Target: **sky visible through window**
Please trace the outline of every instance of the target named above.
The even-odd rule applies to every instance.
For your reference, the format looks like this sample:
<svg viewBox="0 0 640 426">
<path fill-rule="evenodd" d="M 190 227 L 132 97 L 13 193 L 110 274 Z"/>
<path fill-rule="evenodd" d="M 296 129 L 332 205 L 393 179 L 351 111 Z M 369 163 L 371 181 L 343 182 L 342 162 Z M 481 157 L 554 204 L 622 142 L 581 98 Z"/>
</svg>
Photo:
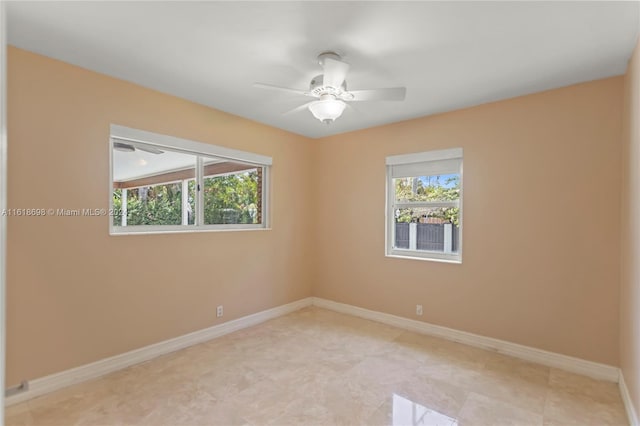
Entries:
<svg viewBox="0 0 640 426">
<path fill-rule="evenodd" d="M 444 188 L 452 188 L 456 187 L 459 182 L 459 174 L 442 174 L 444 175 L 428 176 L 420 176 L 419 179 L 424 186 L 438 186 Z"/>
</svg>

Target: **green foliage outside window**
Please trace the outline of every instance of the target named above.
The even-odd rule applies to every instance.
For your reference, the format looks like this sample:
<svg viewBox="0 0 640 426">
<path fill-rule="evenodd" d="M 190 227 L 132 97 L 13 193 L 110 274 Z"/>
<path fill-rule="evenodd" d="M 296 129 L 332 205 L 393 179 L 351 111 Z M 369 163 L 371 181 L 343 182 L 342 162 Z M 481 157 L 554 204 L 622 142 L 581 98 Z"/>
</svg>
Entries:
<svg viewBox="0 0 640 426">
<path fill-rule="evenodd" d="M 204 224 L 253 224 L 258 223 L 258 178 L 257 170 L 252 171 L 204 178 Z M 182 221 L 182 182 L 177 182 L 151 186 L 128 189 L 127 204 L 127 226 L 144 225 L 180 225 Z M 121 189 L 114 189 L 113 194 L 113 207 L 114 211 L 113 224 L 119 226 L 122 222 L 121 210 L 123 201 Z M 195 221 L 195 181 L 191 179 L 188 183 L 189 216 L 188 223 L 193 225 Z"/>
<path fill-rule="evenodd" d="M 128 189 L 127 194 L 127 226 L 144 225 L 180 225 L 182 221 L 182 185 L 178 183 L 167 184 Z M 114 210 L 118 213 L 122 206 L 122 191 L 118 189 L 114 191 Z M 121 214 L 114 216 L 114 224 L 121 224 Z"/>
<path fill-rule="evenodd" d="M 122 221 L 122 189 L 115 189 L 112 194 L 113 202 L 113 226 L 117 226 L 121 225 Z"/>
<path fill-rule="evenodd" d="M 258 176 L 256 170 L 249 172 L 232 174 L 205 178 L 204 183 L 204 224 L 253 224 L 257 223 L 258 195 Z"/>
<path fill-rule="evenodd" d="M 435 176 L 404 178 L 394 179 L 396 200 L 404 202 L 437 201 L 448 201 L 459 200 L 460 194 L 460 180 L 459 175 L 449 175 L 445 176 Z M 424 215 L 431 218 L 437 218 L 445 220 L 459 227 L 459 207 L 430 208 L 427 212 L 425 208 L 417 208 L 413 209 L 409 208 L 398 209 L 396 213 L 396 222 L 417 222 Z"/>
</svg>

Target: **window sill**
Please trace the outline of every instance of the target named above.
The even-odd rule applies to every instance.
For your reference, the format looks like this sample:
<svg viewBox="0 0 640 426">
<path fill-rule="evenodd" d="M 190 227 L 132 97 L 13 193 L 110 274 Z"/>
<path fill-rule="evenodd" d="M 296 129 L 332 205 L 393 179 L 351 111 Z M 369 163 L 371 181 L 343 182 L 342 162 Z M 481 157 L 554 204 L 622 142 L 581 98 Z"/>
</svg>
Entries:
<svg viewBox="0 0 640 426">
<path fill-rule="evenodd" d="M 434 262 L 442 263 L 457 264 L 462 264 L 462 259 L 448 259 L 428 257 L 416 256 L 412 256 L 396 254 L 386 254 L 385 257 L 409 260 L 427 261 Z"/>
<path fill-rule="evenodd" d="M 271 231 L 272 227 L 252 227 L 250 228 L 209 228 L 187 229 L 153 230 L 132 230 L 116 231 L 110 228 L 109 236 L 140 235 L 175 234 L 192 233 L 224 232 L 235 232 L 258 231 Z"/>
</svg>

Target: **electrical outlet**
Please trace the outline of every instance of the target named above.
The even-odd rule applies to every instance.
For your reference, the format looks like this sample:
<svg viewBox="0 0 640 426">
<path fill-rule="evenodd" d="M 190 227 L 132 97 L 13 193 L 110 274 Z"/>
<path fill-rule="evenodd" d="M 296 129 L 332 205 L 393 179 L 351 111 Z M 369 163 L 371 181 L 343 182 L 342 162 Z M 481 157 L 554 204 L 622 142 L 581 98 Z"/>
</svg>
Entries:
<svg viewBox="0 0 640 426">
<path fill-rule="evenodd" d="M 416 315 L 422 316 L 423 314 L 423 306 L 421 305 L 416 305 Z"/>
<path fill-rule="evenodd" d="M 223 315 L 223 305 L 219 305 L 217 308 L 216 315 L 217 313 L 217 317 L 222 317 Z"/>
</svg>

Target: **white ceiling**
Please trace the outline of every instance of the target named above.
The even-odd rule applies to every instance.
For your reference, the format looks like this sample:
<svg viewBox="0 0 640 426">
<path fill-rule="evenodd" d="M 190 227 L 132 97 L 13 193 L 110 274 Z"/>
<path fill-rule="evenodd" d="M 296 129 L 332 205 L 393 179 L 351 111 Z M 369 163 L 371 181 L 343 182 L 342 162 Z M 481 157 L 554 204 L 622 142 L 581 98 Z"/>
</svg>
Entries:
<svg viewBox="0 0 640 426">
<path fill-rule="evenodd" d="M 319 137 L 394 122 L 623 73 L 638 35 L 639 2 L 265 2 L 23 2 L 8 3 L 8 31 L 10 44 L 309 137 Z M 252 87 L 254 81 L 307 89 L 310 79 L 321 72 L 315 57 L 324 50 L 338 51 L 352 67 L 346 79 L 349 89 L 407 86 L 407 99 L 403 102 L 357 103 L 332 125 L 323 125 L 306 110 L 286 115 L 281 114 L 309 100 L 301 95 L 274 92 Z"/>
<path fill-rule="evenodd" d="M 114 149 L 112 162 L 113 166 L 113 181 L 118 182 L 125 181 L 172 171 L 190 168 L 195 169 L 197 157 L 195 155 L 165 150 L 160 154 L 156 154 L 147 152 L 137 149 L 133 152 L 123 152 Z"/>
<path fill-rule="evenodd" d="M 153 153 L 140 149 L 140 146 L 145 147 L 151 145 L 114 140 L 114 142 L 121 142 L 135 147 L 135 151 L 123 151 L 116 149 L 112 149 L 113 180 L 116 182 L 121 182 L 180 170 L 193 169 L 195 174 L 197 157 L 202 157 L 204 165 L 209 165 L 226 162 L 227 160 L 207 156 L 169 150 L 163 147 L 151 146 L 157 149 L 160 148 L 161 153 Z"/>
</svg>

